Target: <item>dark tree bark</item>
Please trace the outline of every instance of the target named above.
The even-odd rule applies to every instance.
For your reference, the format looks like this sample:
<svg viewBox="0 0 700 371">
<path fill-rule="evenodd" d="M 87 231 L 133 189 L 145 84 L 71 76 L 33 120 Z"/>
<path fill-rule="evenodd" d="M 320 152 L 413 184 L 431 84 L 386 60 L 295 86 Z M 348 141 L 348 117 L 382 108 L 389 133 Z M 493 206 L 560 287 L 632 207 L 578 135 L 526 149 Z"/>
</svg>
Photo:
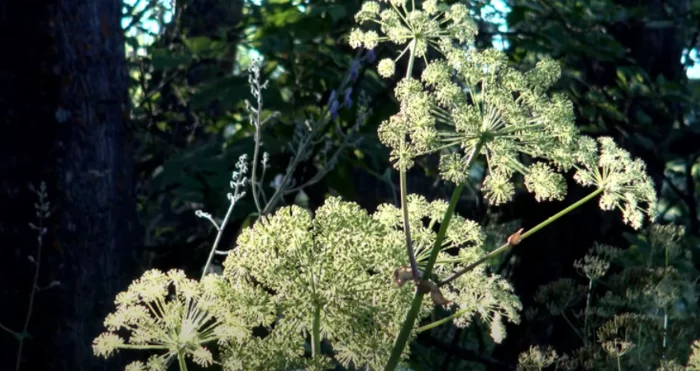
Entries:
<svg viewBox="0 0 700 371">
<path fill-rule="evenodd" d="M 131 139 L 128 135 L 128 101 L 123 34 L 120 26 L 122 2 L 118 0 L 94 1 L 76 0 L 59 0 L 52 2 L 24 1 L 0 4 L 0 29 L 5 40 L 3 56 L 0 60 L 0 105 L 2 128 L 0 136 L 0 272 L 0 322 L 13 331 L 20 332 L 26 315 L 35 266 L 28 262 L 28 256 L 37 257 L 36 233 L 28 228 L 28 223 L 35 220 L 33 205 L 37 197 L 27 189 L 29 184 L 47 183 L 52 214 L 47 224 L 48 234 L 44 240 L 38 285 L 42 287 L 52 281 L 60 282 L 59 286 L 37 293 L 32 316 L 21 360 L 21 368 L 27 370 L 80 370 L 111 369 L 107 362 L 92 355 L 91 342 L 102 331 L 104 316 L 114 309 L 113 299 L 118 292 L 125 289 L 133 275 L 129 272 L 138 237 L 132 177 Z M 14 369 L 17 341 L 6 331 L 0 334 L 0 369 Z"/>
</svg>

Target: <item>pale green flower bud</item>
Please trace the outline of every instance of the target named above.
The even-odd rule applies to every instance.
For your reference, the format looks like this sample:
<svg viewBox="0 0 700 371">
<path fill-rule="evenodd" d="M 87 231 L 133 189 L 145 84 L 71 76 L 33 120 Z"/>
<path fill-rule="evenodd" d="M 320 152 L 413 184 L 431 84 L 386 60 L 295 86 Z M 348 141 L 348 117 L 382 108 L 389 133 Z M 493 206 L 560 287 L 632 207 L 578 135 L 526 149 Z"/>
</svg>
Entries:
<svg viewBox="0 0 700 371">
<path fill-rule="evenodd" d="M 438 12 L 439 10 L 438 1 L 436 0 L 424 0 L 422 6 L 423 10 L 429 15 L 432 16 Z"/>
<path fill-rule="evenodd" d="M 364 47 L 367 49 L 373 49 L 378 45 L 379 37 L 379 36 L 376 31 L 371 30 L 364 33 L 363 38 Z"/>
<path fill-rule="evenodd" d="M 146 365 L 143 362 L 139 361 L 134 361 L 129 364 L 125 367 L 125 371 L 147 371 Z"/>
<path fill-rule="evenodd" d="M 556 362 L 559 357 L 556 351 L 551 347 L 531 346 L 529 350 L 520 354 L 518 358 L 518 370 L 529 371 L 538 371 L 547 368 Z"/>
<path fill-rule="evenodd" d="M 527 72 L 525 76 L 531 86 L 535 89 L 541 91 L 549 89 L 561 76 L 561 68 L 558 62 L 550 59 L 545 59 L 538 62 L 535 68 Z"/>
<path fill-rule="evenodd" d="M 380 4 L 374 1 L 366 1 L 362 6 L 359 12 L 355 14 L 355 19 L 357 23 L 362 24 L 367 21 L 375 18 L 379 14 L 380 10 Z"/>
<path fill-rule="evenodd" d="M 395 71 L 395 64 L 393 60 L 389 58 L 385 58 L 380 61 L 378 65 L 377 70 L 378 73 L 381 77 L 388 78 L 394 75 Z"/>
<path fill-rule="evenodd" d="M 566 195 L 566 183 L 564 178 L 561 174 L 554 172 L 552 168 L 545 163 L 539 162 L 533 165 L 529 168 L 524 180 L 527 188 L 530 192 L 534 193 L 537 201 L 550 200 L 563 200 Z"/>
<path fill-rule="evenodd" d="M 500 173 L 492 173 L 487 175 L 482 184 L 482 190 L 486 198 L 492 205 L 497 206 L 507 202 L 511 200 L 515 192 L 512 182 L 504 175 Z"/>
<path fill-rule="evenodd" d="M 117 352 L 118 348 L 124 344 L 124 340 L 116 334 L 110 332 L 106 332 L 99 335 L 93 342 L 93 351 L 95 355 L 106 358 Z"/>
<path fill-rule="evenodd" d="M 423 82 L 430 86 L 434 86 L 450 82 L 450 78 L 451 72 L 445 61 L 441 60 L 437 60 L 429 63 L 426 67 L 421 76 Z"/>
<path fill-rule="evenodd" d="M 610 262 L 599 257 L 595 255 L 586 254 L 583 259 L 576 260 L 574 263 L 574 267 L 580 270 L 588 279 L 593 280 L 597 280 L 603 277 L 606 273 L 610 266 Z"/>
<path fill-rule="evenodd" d="M 349 45 L 354 49 L 362 47 L 364 38 L 364 33 L 362 30 L 358 29 L 353 29 L 350 34 L 349 37 Z"/>
<path fill-rule="evenodd" d="M 458 184 L 464 183 L 468 176 L 468 174 L 465 168 L 465 163 L 463 160 L 461 155 L 457 153 L 446 154 L 441 156 L 439 166 L 440 176 L 444 179 L 452 182 Z"/>
</svg>

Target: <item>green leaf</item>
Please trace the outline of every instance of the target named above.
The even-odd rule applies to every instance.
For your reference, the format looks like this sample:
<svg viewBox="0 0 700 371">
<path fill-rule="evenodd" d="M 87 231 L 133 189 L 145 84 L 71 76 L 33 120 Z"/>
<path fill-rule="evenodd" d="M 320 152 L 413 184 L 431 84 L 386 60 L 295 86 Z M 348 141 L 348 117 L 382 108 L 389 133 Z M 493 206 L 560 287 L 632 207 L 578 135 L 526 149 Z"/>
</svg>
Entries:
<svg viewBox="0 0 700 371">
<path fill-rule="evenodd" d="M 182 66 L 189 64 L 192 60 L 191 56 L 182 54 L 178 55 L 172 54 L 172 52 L 164 49 L 151 49 L 151 60 L 154 68 L 159 69 L 165 69 L 174 68 Z"/>
<path fill-rule="evenodd" d="M 211 39 L 205 36 L 197 36 L 199 37 L 185 38 L 183 41 L 186 47 L 195 55 L 202 58 L 210 57 L 214 57 L 217 51 L 223 50 L 223 44 L 220 42 L 211 40 Z"/>
<path fill-rule="evenodd" d="M 220 98 L 228 106 L 242 102 L 249 94 L 249 89 L 246 78 L 241 76 L 232 76 L 218 80 L 212 84 L 202 88 L 191 97 L 190 104 L 193 109 L 201 108 Z"/>
<path fill-rule="evenodd" d="M 345 19 L 348 13 L 347 8 L 343 5 L 335 4 L 330 5 L 318 6 L 313 7 L 311 11 L 306 15 L 310 18 L 316 19 L 319 17 L 324 18 L 329 15 L 331 19 L 334 22 Z"/>
</svg>

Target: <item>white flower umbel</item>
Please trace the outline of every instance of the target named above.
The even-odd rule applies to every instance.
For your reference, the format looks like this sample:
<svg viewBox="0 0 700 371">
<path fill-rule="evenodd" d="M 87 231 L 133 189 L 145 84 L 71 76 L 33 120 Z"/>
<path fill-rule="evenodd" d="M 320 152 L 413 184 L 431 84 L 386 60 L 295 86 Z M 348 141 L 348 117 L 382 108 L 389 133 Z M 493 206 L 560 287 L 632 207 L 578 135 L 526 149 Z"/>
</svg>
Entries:
<svg viewBox="0 0 700 371">
<path fill-rule="evenodd" d="M 646 216 L 653 220 L 655 213 L 657 198 L 653 182 L 646 173 L 646 165 L 641 159 L 633 159 L 627 151 L 618 147 L 611 137 L 601 137 L 596 141 L 589 137 L 581 137 L 579 141 L 575 179 L 580 184 L 587 186 L 593 186 L 603 190 L 599 203 L 601 209 L 606 210 L 618 209 L 622 212 L 624 222 L 636 229 L 640 228 Z M 647 204 L 646 208 L 641 207 L 642 202 Z"/>
<path fill-rule="evenodd" d="M 435 0 L 422 1 L 422 8 L 414 7 L 415 1 L 402 1 L 390 0 L 380 2 L 368 1 L 363 4 L 361 9 L 355 16 L 357 23 L 361 25 L 369 23 L 378 26 L 378 31 L 372 30 L 353 29 L 349 38 L 349 44 L 354 48 L 364 47 L 371 50 L 381 42 L 388 42 L 404 47 L 397 58 L 380 61 L 379 70 L 380 76 L 389 77 L 393 75 L 393 68 L 389 68 L 389 63 L 395 62 L 412 50 L 412 57 L 425 58 L 429 47 L 442 51 L 452 46 L 453 40 L 463 43 L 472 43 L 478 27 L 470 17 L 467 8 L 462 4 L 456 4 L 449 6 Z"/>
<path fill-rule="evenodd" d="M 487 160 L 488 174 L 483 185 L 483 191 L 492 204 L 500 204 L 510 200 L 515 192 L 511 177 L 516 172 L 524 175 L 526 186 L 538 200 L 562 200 L 567 193 L 564 178 L 555 170 L 569 170 L 576 160 L 574 153 L 578 132 L 574 124 L 573 105 L 562 95 L 549 96 L 544 92 L 560 77 L 559 65 L 546 59 L 525 74 L 507 66 L 506 54 L 493 49 L 482 51 L 453 49 L 447 52 L 447 61 L 431 62 L 422 74 L 422 83 L 408 77 L 397 84 L 395 94 L 401 105 L 401 112 L 382 123 L 379 129 L 380 140 L 392 149 L 391 157 L 399 169 L 410 167 L 417 156 L 443 150 L 440 163 L 440 174 L 444 179 L 457 183 L 465 182 L 468 173 L 466 166 L 468 158 L 477 147 Z M 528 167 L 521 160 L 522 154 L 547 160 L 555 166 L 539 161 Z"/>
<path fill-rule="evenodd" d="M 148 362 L 148 370 L 166 370 L 166 366 L 176 358 L 181 370 L 187 370 L 185 359 L 190 358 L 198 365 L 205 367 L 213 365 L 212 353 L 203 345 L 221 337 L 219 327 L 223 324 L 213 316 L 213 306 L 216 300 L 204 290 L 198 281 L 187 279 L 181 270 L 172 270 L 165 274 L 157 270 L 148 270 L 142 277 L 131 284 L 128 290 L 116 296 L 117 310 L 106 317 L 105 322 L 108 331 L 98 336 L 93 343 L 93 349 L 95 354 L 106 358 L 120 349 L 138 349 L 161 350 L 166 352 L 151 357 Z M 146 369 L 143 363 L 135 362 L 126 367 L 133 370 Z M 116 332 L 127 331 L 130 336 L 126 340 Z M 170 289 L 174 289 L 174 295 L 170 294 Z"/>
</svg>

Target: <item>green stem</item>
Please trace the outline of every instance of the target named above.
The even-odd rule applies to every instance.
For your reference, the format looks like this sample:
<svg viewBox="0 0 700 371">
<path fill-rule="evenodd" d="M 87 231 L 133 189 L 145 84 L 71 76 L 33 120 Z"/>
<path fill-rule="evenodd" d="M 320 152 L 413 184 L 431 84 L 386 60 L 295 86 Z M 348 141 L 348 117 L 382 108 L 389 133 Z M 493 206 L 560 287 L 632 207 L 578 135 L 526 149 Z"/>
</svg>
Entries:
<svg viewBox="0 0 700 371">
<path fill-rule="evenodd" d="M 262 213 L 262 211 L 259 200 L 258 196 L 257 181 L 257 166 L 259 154 L 260 144 L 260 136 L 261 128 L 260 115 L 260 111 L 257 111 L 257 119 L 255 125 L 254 144 L 254 152 L 252 165 L 251 180 L 251 191 L 253 195 L 254 202 L 258 213 Z M 258 110 L 263 109 L 259 103 Z M 262 189 L 262 183 L 261 186 Z"/>
<path fill-rule="evenodd" d="M 589 322 L 590 306 L 593 287 L 593 280 L 589 278 L 588 292 L 587 290 L 586 306 L 584 316 L 584 345 L 588 345 L 589 335 Z"/>
<path fill-rule="evenodd" d="M 423 332 L 439 326 L 452 320 L 455 318 L 459 317 L 471 310 L 472 309 L 464 309 L 454 313 L 449 316 L 416 329 L 417 332 Z"/>
<path fill-rule="evenodd" d="M 312 335 L 311 333 L 312 341 L 312 356 L 317 357 L 321 355 L 321 350 L 320 327 L 320 317 L 321 309 L 318 304 L 315 309 L 312 328 Z"/>
<path fill-rule="evenodd" d="M 415 51 L 416 39 L 412 40 L 409 47 L 410 47 L 410 51 L 408 64 L 405 78 L 410 78 L 412 75 L 413 68 L 415 60 Z"/>
<path fill-rule="evenodd" d="M 562 316 L 567 323 L 572 329 L 575 334 L 583 341 L 585 342 L 583 335 L 581 335 L 579 331 L 573 323 L 563 311 L 562 312 Z"/>
<path fill-rule="evenodd" d="M 546 220 L 536 226 L 520 236 L 520 241 L 521 241 L 547 226 L 561 217 L 577 208 L 604 191 L 600 188 Z M 438 284 L 438 286 L 446 285 L 462 275 L 474 269 L 478 266 L 496 256 L 506 251 L 512 247 L 509 243 L 507 243 L 487 254 L 478 260 L 459 271 Z"/>
<path fill-rule="evenodd" d="M 407 250 L 413 279 L 418 279 L 419 275 L 416 259 L 411 236 L 408 211 L 407 196 L 407 181 L 406 170 L 402 169 L 400 171 L 400 190 L 401 206 L 403 214 L 403 224 L 405 235 Z"/>
<path fill-rule="evenodd" d="M 393 371 L 397 366 L 402 353 L 405 348 L 421 307 L 424 294 L 416 289 L 412 302 L 401 329 L 396 339 L 389 359 L 385 367 L 384 371 Z M 454 190 L 449 203 L 445 214 L 441 223 L 440 228 L 424 272 L 424 277 L 429 278 L 436 260 L 445 237 L 447 229 L 457 203 L 464 188 L 464 183 L 460 183 Z M 484 143 L 480 140 L 472 150 L 466 164 L 465 171 L 468 172 L 476 160 Z"/>
<path fill-rule="evenodd" d="M 407 178 L 406 169 L 400 169 L 400 191 L 401 205 L 403 216 L 403 224 L 405 235 L 408 256 L 410 264 L 413 279 L 418 279 L 419 273 L 417 265 L 411 237 L 407 201 Z M 413 40 L 409 46 L 410 50 L 409 60 L 405 78 L 410 78 L 412 73 L 415 56 L 415 40 Z"/>
<path fill-rule="evenodd" d="M 187 371 L 187 368 L 185 360 L 185 355 L 183 351 L 179 351 L 178 354 L 178 360 L 180 371 Z"/>
<path fill-rule="evenodd" d="M 217 226 L 218 232 L 216 238 L 206 262 L 203 268 L 202 274 L 200 278 L 200 282 L 205 277 L 206 273 L 216 251 L 222 237 L 223 231 L 227 224 L 231 214 L 236 202 L 235 203 L 235 198 L 232 200 L 230 200 L 230 204 L 223 221 L 220 226 Z"/>
</svg>

